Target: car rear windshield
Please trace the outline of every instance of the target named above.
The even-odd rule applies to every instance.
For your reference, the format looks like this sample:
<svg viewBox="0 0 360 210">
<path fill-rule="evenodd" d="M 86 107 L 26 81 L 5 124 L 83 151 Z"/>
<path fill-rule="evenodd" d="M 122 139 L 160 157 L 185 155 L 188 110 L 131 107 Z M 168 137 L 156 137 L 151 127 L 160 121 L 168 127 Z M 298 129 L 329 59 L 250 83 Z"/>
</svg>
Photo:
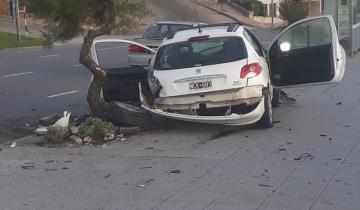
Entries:
<svg viewBox="0 0 360 210">
<path fill-rule="evenodd" d="M 176 31 L 192 28 L 192 25 L 174 24 L 154 24 L 144 33 L 143 37 L 145 38 L 152 39 L 161 39 L 165 38 L 168 34 L 178 32 Z"/>
<path fill-rule="evenodd" d="M 238 37 L 221 37 L 219 38 L 212 38 L 203 40 L 195 41 L 189 41 L 176 43 L 163 46 L 160 48 L 155 63 L 155 70 L 167 70 L 187 68 L 211 65 L 232 62 L 240 60 L 247 58 L 247 52 L 242 38 Z"/>
</svg>

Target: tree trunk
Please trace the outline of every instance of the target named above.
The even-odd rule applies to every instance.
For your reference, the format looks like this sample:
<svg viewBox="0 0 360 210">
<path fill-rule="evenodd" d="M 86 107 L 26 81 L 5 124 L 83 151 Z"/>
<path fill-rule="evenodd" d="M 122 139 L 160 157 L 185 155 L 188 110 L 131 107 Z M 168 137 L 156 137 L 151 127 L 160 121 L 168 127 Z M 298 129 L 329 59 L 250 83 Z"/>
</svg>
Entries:
<svg viewBox="0 0 360 210">
<path fill-rule="evenodd" d="M 80 54 L 79 62 L 84 65 L 87 69 L 91 71 L 93 75 L 93 78 L 87 94 L 87 100 L 89 104 L 91 110 L 94 115 L 104 119 L 107 104 L 101 94 L 103 85 L 106 78 L 106 72 L 101 66 L 94 62 L 90 55 L 91 47 L 95 38 L 106 34 L 110 33 L 111 29 L 110 27 L 105 27 L 95 30 L 89 30 L 84 40 Z"/>
</svg>

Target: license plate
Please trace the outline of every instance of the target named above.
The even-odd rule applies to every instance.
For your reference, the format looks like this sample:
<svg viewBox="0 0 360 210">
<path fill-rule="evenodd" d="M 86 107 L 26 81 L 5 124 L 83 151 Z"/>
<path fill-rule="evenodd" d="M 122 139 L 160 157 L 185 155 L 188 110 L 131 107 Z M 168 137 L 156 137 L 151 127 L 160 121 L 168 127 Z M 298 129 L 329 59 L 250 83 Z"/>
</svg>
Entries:
<svg viewBox="0 0 360 210">
<path fill-rule="evenodd" d="M 203 89 L 211 88 L 212 86 L 212 81 L 202 81 L 200 82 L 193 82 L 189 83 L 189 88 L 194 90 Z"/>
</svg>

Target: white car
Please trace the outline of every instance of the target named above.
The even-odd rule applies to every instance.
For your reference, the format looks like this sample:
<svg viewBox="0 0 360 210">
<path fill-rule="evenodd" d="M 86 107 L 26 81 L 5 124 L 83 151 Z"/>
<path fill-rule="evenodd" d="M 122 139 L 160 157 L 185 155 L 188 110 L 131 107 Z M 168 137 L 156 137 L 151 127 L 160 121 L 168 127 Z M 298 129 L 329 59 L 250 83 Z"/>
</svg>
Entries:
<svg viewBox="0 0 360 210">
<path fill-rule="evenodd" d="M 261 44 L 247 28 L 236 24 L 206 26 L 199 28 L 180 31 L 164 40 L 152 60 L 147 71 L 148 78 L 147 82 L 142 81 L 139 87 L 140 100 L 143 108 L 154 114 L 169 118 L 194 122 L 230 125 L 244 125 L 257 123 L 266 129 L 273 126 L 272 104 L 274 88 L 296 87 L 306 85 L 313 85 L 326 84 L 340 81 L 343 77 L 345 71 L 346 55 L 344 50 L 339 43 L 336 27 L 333 18 L 329 16 L 310 17 L 297 22 L 284 29 L 274 40 L 266 53 Z M 135 43 L 124 40 L 111 40 L 117 42 Z M 139 46 L 151 51 L 152 49 L 138 43 Z M 102 40 L 106 42 L 110 40 Z"/>
</svg>

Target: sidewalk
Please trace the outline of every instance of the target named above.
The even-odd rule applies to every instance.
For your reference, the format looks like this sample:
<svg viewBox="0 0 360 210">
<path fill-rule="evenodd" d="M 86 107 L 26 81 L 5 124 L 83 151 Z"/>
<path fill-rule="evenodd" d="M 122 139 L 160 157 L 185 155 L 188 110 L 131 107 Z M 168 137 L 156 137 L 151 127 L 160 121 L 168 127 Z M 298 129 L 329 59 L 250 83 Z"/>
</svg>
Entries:
<svg viewBox="0 0 360 210">
<path fill-rule="evenodd" d="M 43 26 L 35 21 L 33 18 L 27 18 L 27 25 L 30 32 L 28 34 L 29 37 L 40 38 L 42 37 L 42 34 L 40 30 L 44 27 Z M 6 17 L 2 16 L 1 18 L 0 16 L 0 30 L 1 32 L 16 33 L 16 22 L 12 20 L 11 21 L 11 17 Z M 25 31 L 24 20 L 23 15 L 20 19 L 20 31 L 21 35 L 25 36 Z"/>
<path fill-rule="evenodd" d="M 254 21 L 256 20 L 247 17 L 239 11 L 227 4 L 223 4 L 223 8 L 221 10 L 221 6 L 219 3 L 215 2 L 212 0 L 190 0 L 193 1 L 193 2 L 202 6 L 218 12 L 219 13 L 228 16 L 232 19 L 236 20 L 250 26 L 264 28 L 271 27 L 271 24 L 258 21 Z M 280 25 L 279 23 L 275 23 L 275 27 L 276 27 Z"/>
</svg>

